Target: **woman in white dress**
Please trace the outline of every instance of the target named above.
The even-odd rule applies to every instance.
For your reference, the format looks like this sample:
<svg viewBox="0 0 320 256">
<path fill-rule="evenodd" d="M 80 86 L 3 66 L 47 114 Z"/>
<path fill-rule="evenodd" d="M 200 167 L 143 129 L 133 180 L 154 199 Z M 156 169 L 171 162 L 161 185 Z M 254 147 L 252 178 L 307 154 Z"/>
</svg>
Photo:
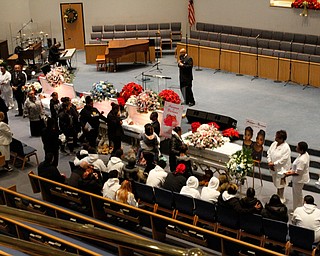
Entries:
<svg viewBox="0 0 320 256">
<path fill-rule="evenodd" d="M 12 88 L 10 84 L 11 78 L 11 74 L 7 71 L 7 67 L 6 64 L 2 63 L 0 65 L 0 89 L 2 93 L 1 96 L 5 102 L 8 108 L 11 109 L 14 107 L 13 98 L 13 93 Z"/>
<path fill-rule="evenodd" d="M 8 124 L 7 124 L 3 121 L 5 117 L 4 113 L 2 112 L 0 112 L 0 149 L 1 155 L 4 155 L 5 157 L 5 164 L 4 166 L 5 170 L 10 171 L 14 170 L 8 165 L 8 164 L 10 160 L 10 144 L 12 140 L 12 133 L 10 128 Z"/>
<path fill-rule="evenodd" d="M 285 201 L 284 192 L 284 188 L 288 185 L 285 181 L 285 175 L 284 177 L 285 172 L 289 170 L 291 165 L 291 151 L 289 145 L 285 142 L 287 138 L 287 134 L 285 130 L 281 130 L 276 132 L 275 141 L 271 145 L 267 152 L 267 156 L 268 164 L 272 177 L 274 185 L 277 188 L 277 192 L 283 204 Z"/>
<path fill-rule="evenodd" d="M 302 192 L 304 184 L 309 182 L 310 180 L 309 173 L 309 169 L 310 157 L 307 151 L 308 149 L 308 145 L 307 143 L 302 141 L 297 144 L 296 150 L 299 154 L 299 155 L 295 160 L 292 165 L 292 170 L 291 170 L 285 175 L 292 175 L 292 184 L 293 206 L 293 211 L 298 207 L 303 206 L 303 194 Z"/>
</svg>

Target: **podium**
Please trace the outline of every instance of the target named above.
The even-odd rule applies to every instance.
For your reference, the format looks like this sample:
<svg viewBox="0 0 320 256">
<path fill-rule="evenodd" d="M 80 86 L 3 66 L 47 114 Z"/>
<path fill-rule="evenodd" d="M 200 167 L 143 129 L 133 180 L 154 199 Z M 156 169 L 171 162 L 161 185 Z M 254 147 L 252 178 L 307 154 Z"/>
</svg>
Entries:
<svg viewBox="0 0 320 256">
<path fill-rule="evenodd" d="M 157 80 L 156 84 L 149 84 L 148 88 L 145 83 L 143 87 L 145 88 L 143 89 L 149 89 L 158 93 L 163 90 L 166 89 L 167 89 L 167 80 L 171 79 L 171 77 L 162 75 L 154 74 L 147 74 L 143 73 L 142 75 L 143 77 L 143 81 L 146 81 L 148 77 L 149 78 L 155 78 L 156 82 Z"/>
</svg>

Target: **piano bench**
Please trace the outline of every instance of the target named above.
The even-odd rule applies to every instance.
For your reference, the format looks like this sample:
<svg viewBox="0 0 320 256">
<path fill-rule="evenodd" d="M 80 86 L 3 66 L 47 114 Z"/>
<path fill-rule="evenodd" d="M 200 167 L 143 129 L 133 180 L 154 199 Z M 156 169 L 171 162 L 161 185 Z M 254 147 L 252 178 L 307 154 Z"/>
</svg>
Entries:
<svg viewBox="0 0 320 256">
<path fill-rule="evenodd" d="M 105 55 L 97 55 L 96 59 L 97 71 L 99 71 L 101 69 L 105 71 L 107 70 L 106 60 Z"/>
</svg>

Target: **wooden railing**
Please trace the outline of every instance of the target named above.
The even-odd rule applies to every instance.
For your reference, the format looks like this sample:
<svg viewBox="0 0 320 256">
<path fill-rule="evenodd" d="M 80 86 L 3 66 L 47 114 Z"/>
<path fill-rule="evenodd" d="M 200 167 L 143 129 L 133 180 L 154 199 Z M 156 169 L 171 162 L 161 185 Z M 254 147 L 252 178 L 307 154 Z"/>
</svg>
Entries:
<svg viewBox="0 0 320 256">
<path fill-rule="evenodd" d="M 165 238 L 169 235 L 180 238 L 198 245 L 204 246 L 212 250 L 219 251 L 224 255 L 228 255 L 230 248 L 244 249 L 262 253 L 268 255 L 284 255 L 273 251 L 221 234 L 190 224 L 151 212 L 112 200 L 93 194 L 62 184 L 52 181 L 46 179 L 30 173 L 29 176 L 31 183 L 35 189 L 34 192 L 41 192 L 44 200 L 56 203 L 67 207 L 65 195 L 61 196 L 53 195 L 50 189 L 58 187 L 62 194 L 70 194 L 70 202 L 72 198 L 71 194 L 76 192 L 83 202 L 82 207 L 86 209 L 84 213 L 97 219 L 107 221 L 120 220 L 120 224 L 125 222 L 134 226 L 151 228 L 152 238 L 158 241 L 169 241 Z"/>
</svg>

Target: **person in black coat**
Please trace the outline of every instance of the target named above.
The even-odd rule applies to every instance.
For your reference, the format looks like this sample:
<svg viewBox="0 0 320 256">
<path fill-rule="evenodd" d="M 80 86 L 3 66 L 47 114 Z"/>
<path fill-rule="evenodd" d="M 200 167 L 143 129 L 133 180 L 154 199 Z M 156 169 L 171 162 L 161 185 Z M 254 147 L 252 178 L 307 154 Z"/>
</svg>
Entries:
<svg viewBox="0 0 320 256">
<path fill-rule="evenodd" d="M 93 107 L 93 102 L 92 97 L 88 96 L 84 99 L 86 100 L 86 104 L 80 113 L 80 121 L 83 133 L 87 140 L 90 146 L 96 148 L 96 142 L 99 132 L 100 119 L 106 122 L 107 122 L 107 118 L 103 116 L 103 111 L 101 114 L 97 108 Z"/>
<path fill-rule="evenodd" d="M 191 106 L 195 105 L 195 102 L 192 90 L 192 84 L 193 76 L 192 72 L 193 64 L 193 59 L 186 53 L 186 49 L 182 48 L 180 51 L 179 62 L 178 60 L 179 73 L 180 85 L 180 89 L 184 98 L 185 104 Z"/>
<path fill-rule="evenodd" d="M 153 128 L 155 133 L 159 136 L 160 136 L 160 124 L 158 120 L 158 113 L 155 111 L 151 113 L 150 116 L 150 120 L 152 121 L 151 124 Z"/>
<path fill-rule="evenodd" d="M 14 66 L 14 70 L 11 76 L 11 84 L 13 91 L 14 96 L 17 102 L 18 108 L 18 114 L 14 116 L 22 116 L 23 114 L 23 106 L 25 99 L 25 95 L 23 91 L 22 90 L 22 85 L 23 87 L 26 83 L 26 75 L 22 70 L 22 66 L 18 64 L 17 64 Z"/>
<path fill-rule="evenodd" d="M 51 153 L 47 153 L 45 156 L 45 160 L 39 164 L 38 169 L 38 175 L 47 179 L 58 182 L 63 183 L 65 182 L 65 176 L 61 175 L 61 174 L 57 168 L 53 163 L 53 154 Z"/>
<path fill-rule="evenodd" d="M 255 196 L 255 192 L 254 188 L 250 187 L 247 189 L 246 196 L 247 197 L 241 198 L 240 203 L 243 208 L 248 209 L 253 209 L 253 213 L 260 214 L 263 208 L 262 204 Z M 254 207 L 257 205 L 257 202 L 260 207 L 258 208 Z"/>
<path fill-rule="evenodd" d="M 175 192 L 180 193 L 182 187 L 186 185 L 187 178 L 184 175 L 185 169 L 186 171 L 186 166 L 183 164 L 179 164 L 176 168 L 176 170 L 173 174 L 172 172 L 168 173 L 168 174 L 162 188 Z"/>
<path fill-rule="evenodd" d="M 53 155 L 53 165 L 57 167 L 58 166 L 59 156 L 59 148 L 60 144 L 59 135 L 59 130 L 57 126 L 56 121 L 52 118 L 48 117 L 46 124 L 46 127 L 42 130 L 41 137 L 45 154 L 46 155 L 50 153 Z"/>
<path fill-rule="evenodd" d="M 170 170 L 171 172 L 175 172 L 177 164 L 177 162 L 176 157 L 180 155 L 180 147 L 182 146 L 183 142 L 181 138 L 181 136 L 182 132 L 181 127 L 178 126 L 174 128 L 172 132 L 172 136 L 169 143 L 169 160 Z"/>
<path fill-rule="evenodd" d="M 57 123 L 58 121 L 58 115 L 60 108 L 60 103 L 59 99 L 58 94 L 57 92 L 53 92 L 51 95 L 52 98 L 50 100 L 50 110 L 51 118 L 53 118 Z"/>
<path fill-rule="evenodd" d="M 113 142 L 113 152 L 115 152 L 119 149 L 121 148 L 121 138 L 124 134 L 122 126 L 122 122 L 120 118 L 120 108 L 118 104 L 112 103 L 111 104 L 112 108 L 107 117 L 108 132 L 108 136 L 109 142 Z"/>
<path fill-rule="evenodd" d="M 84 190 L 88 192 L 93 193 L 98 195 L 102 195 L 102 193 L 101 191 L 103 186 L 102 179 L 98 172 L 97 172 L 94 170 L 92 165 L 89 165 L 83 173 L 79 181 L 78 186 L 79 184 L 79 189 Z"/>
<path fill-rule="evenodd" d="M 222 193 L 218 198 L 218 205 L 220 205 L 230 209 L 231 210 L 235 211 L 239 214 L 244 214 L 253 213 L 262 206 L 258 204 L 258 201 L 255 205 L 254 208 L 245 208 L 241 206 L 240 199 L 235 195 L 237 194 L 238 186 L 235 184 L 229 184 L 227 190 Z"/>
<path fill-rule="evenodd" d="M 288 222 L 288 210 L 286 206 L 282 203 L 281 202 L 280 198 L 277 194 L 273 194 L 275 195 L 272 195 L 268 203 L 265 204 L 265 208 L 261 211 L 261 215 L 265 218 L 286 222 Z"/>
</svg>

